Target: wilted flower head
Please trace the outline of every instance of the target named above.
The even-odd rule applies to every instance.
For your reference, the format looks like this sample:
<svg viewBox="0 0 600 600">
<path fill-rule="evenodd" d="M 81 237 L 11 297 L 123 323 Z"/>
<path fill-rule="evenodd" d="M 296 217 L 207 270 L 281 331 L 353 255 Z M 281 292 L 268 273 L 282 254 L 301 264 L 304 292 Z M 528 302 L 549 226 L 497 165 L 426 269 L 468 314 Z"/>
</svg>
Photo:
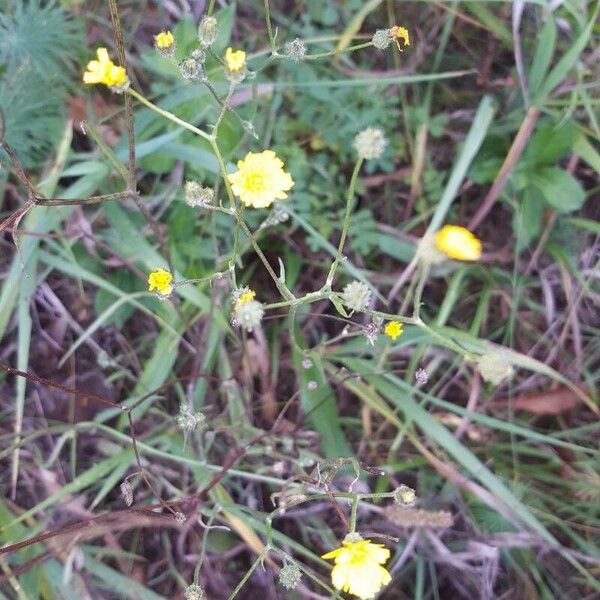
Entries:
<svg viewBox="0 0 600 600">
<path fill-rule="evenodd" d="M 203 425 L 205 421 L 205 416 L 201 412 L 193 413 L 189 407 L 183 403 L 180 407 L 180 411 L 176 418 L 177 424 L 180 428 L 186 432 L 193 431 L 199 426 Z"/>
<path fill-rule="evenodd" d="M 415 375 L 415 379 L 418 385 L 423 385 L 427 383 L 429 378 L 427 371 L 421 368 L 416 371 Z"/>
<path fill-rule="evenodd" d="M 185 600 L 205 600 L 206 598 L 204 590 L 200 586 L 196 584 L 192 584 L 187 587 L 184 593 Z"/>
<path fill-rule="evenodd" d="M 255 327 L 259 326 L 264 315 L 264 310 L 261 303 L 255 300 L 255 292 L 247 287 L 239 288 L 232 293 L 232 299 L 234 306 L 232 316 L 232 323 L 237 326 L 240 326 L 248 331 L 252 331 Z"/>
<path fill-rule="evenodd" d="M 381 544 L 375 544 L 369 540 L 364 540 L 356 535 L 349 540 L 350 535 L 342 542 L 342 546 L 322 556 L 323 559 L 333 559 L 335 564 L 331 574 L 331 579 L 334 587 L 339 590 L 350 593 L 363 600 L 373 599 L 379 591 L 391 581 L 391 574 L 382 566 L 390 557 L 390 551 Z"/>
<path fill-rule="evenodd" d="M 121 92 L 125 90 L 129 84 L 125 69 L 124 67 L 115 65 L 113 61 L 109 58 L 108 52 L 106 48 L 101 47 L 97 49 L 97 60 L 90 61 L 87 65 L 87 70 L 84 72 L 83 79 L 84 84 L 103 84 L 110 88 L 114 91 Z"/>
<path fill-rule="evenodd" d="M 201 21 L 198 27 L 198 38 L 202 45 L 207 46 L 211 46 L 216 38 L 217 31 L 218 25 L 216 18 L 209 16 L 204 16 Z"/>
<path fill-rule="evenodd" d="M 435 234 L 435 242 L 436 248 L 447 256 L 452 259 L 466 261 L 476 261 L 480 259 L 482 250 L 482 245 L 480 240 L 464 227 L 452 225 L 446 225 Z"/>
<path fill-rule="evenodd" d="M 409 31 L 405 27 L 399 26 L 393 26 L 389 31 L 390 36 L 395 42 L 399 50 L 402 51 L 399 41 L 402 40 L 404 46 L 410 46 L 410 42 Z"/>
<path fill-rule="evenodd" d="M 193 50 L 189 57 L 185 58 L 179 65 L 180 72 L 185 79 L 192 81 L 202 81 L 206 79 L 206 75 L 204 71 L 204 63 L 206 59 L 206 54 L 204 50 L 198 47 L 197 49 Z"/>
<path fill-rule="evenodd" d="M 284 171 L 284 164 L 272 150 L 265 150 L 260 153 L 249 152 L 244 159 L 237 162 L 238 171 L 227 175 L 234 194 L 239 197 L 242 203 L 247 207 L 264 208 L 270 206 L 276 200 L 282 200 L 288 197 L 287 192 L 293 187 L 294 182 L 290 174 Z"/>
<path fill-rule="evenodd" d="M 394 501 L 398 504 L 406 506 L 411 506 L 416 502 L 417 498 L 416 494 L 414 490 L 408 486 L 403 484 L 394 491 Z"/>
<path fill-rule="evenodd" d="M 166 297 L 170 295 L 173 289 L 172 284 L 173 276 L 169 271 L 159 268 L 150 273 L 148 277 L 149 292 L 156 291 L 161 296 Z"/>
<path fill-rule="evenodd" d="M 388 48 L 392 41 L 392 37 L 390 35 L 390 29 L 378 29 L 372 37 L 372 45 L 378 49 L 383 50 Z"/>
<path fill-rule="evenodd" d="M 511 362 L 500 352 L 489 352 L 479 357 L 476 362 L 478 370 L 485 381 L 494 385 L 499 385 L 505 379 L 511 377 L 514 372 Z"/>
<path fill-rule="evenodd" d="M 386 146 L 387 141 L 381 128 L 368 127 L 356 135 L 354 141 L 354 145 L 359 157 L 367 160 L 380 158 Z"/>
<path fill-rule="evenodd" d="M 300 61 L 305 58 L 306 52 L 306 47 L 303 41 L 299 38 L 295 38 L 295 39 L 286 43 L 284 47 L 284 52 L 287 57 L 295 61 Z"/>
<path fill-rule="evenodd" d="M 281 570 L 278 577 L 280 585 L 285 588 L 289 590 L 295 589 L 300 581 L 302 576 L 302 574 L 298 566 L 294 563 L 286 563 Z"/>
<path fill-rule="evenodd" d="M 353 281 L 345 286 L 342 292 L 341 299 L 351 310 L 362 311 L 368 307 L 371 296 L 371 291 L 365 283 L 357 281 Z"/>
<path fill-rule="evenodd" d="M 214 197 L 214 191 L 212 188 L 204 187 L 196 181 L 187 181 L 185 187 L 185 200 L 188 205 L 192 207 L 200 207 L 212 204 Z"/>
<path fill-rule="evenodd" d="M 378 336 L 380 331 L 381 323 L 374 320 L 369 323 L 363 327 L 363 334 L 367 340 L 368 343 L 373 346 Z"/>
</svg>

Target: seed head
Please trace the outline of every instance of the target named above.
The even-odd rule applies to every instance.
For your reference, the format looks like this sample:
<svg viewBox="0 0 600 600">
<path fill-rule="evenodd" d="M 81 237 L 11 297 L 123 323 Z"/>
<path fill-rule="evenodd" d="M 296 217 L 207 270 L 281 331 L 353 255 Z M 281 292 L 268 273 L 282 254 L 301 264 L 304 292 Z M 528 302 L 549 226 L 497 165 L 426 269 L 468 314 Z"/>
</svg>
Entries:
<svg viewBox="0 0 600 600">
<path fill-rule="evenodd" d="M 185 600 L 206 600 L 205 592 L 200 586 L 196 584 L 192 584 L 186 588 L 184 594 Z"/>
<path fill-rule="evenodd" d="M 192 207 L 201 207 L 209 205 L 214 201 L 214 191 L 212 188 L 204 187 L 196 181 L 188 181 L 185 186 L 185 200 L 188 205 Z"/>
<path fill-rule="evenodd" d="M 380 158 L 387 144 L 387 142 L 383 130 L 379 128 L 369 127 L 360 132 L 355 136 L 354 145 L 359 157 L 367 160 Z"/>
<path fill-rule="evenodd" d="M 388 48 L 392 41 L 392 37 L 390 35 L 390 29 L 377 29 L 371 40 L 374 47 L 380 50 L 384 50 Z"/>
<path fill-rule="evenodd" d="M 295 38 L 295 39 L 286 43 L 284 47 L 284 54 L 289 58 L 297 62 L 303 60 L 306 54 L 306 47 L 303 41 L 299 38 Z"/>
<path fill-rule="evenodd" d="M 278 577 L 280 585 L 285 588 L 289 590 L 295 589 L 300 581 L 302 576 L 302 574 L 298 566 L 294 563 L 287 563 L 281 570 Z"/>
<path fill-rule="evenodd" d="M 369 304 L 371 296 L 371 291 L 365 283 L 357 281 L 354 281 L 345 286 L 341 296 L 342 301 L 352 310 L 361 311 L 367 308 Z"/>
<path fill-rule="evenodd" d="M 264 315 L 264 309 L 261 303 L 253 299 L 249 299 L 243 302 L 238 301 L 236 302 L 232 316 L 232 324 L 241 327 L 250 333 L 255 327 L 259 327 Z"/>
</svg>

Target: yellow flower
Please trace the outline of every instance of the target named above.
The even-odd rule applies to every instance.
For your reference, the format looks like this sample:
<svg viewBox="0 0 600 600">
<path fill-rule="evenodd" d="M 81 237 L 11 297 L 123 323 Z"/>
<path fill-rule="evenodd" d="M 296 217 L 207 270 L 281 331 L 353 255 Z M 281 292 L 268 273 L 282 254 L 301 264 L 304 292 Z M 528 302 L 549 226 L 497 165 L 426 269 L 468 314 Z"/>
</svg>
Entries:
<svg viewBox="0 0 600 600">
<path fill-rule="evenodd" d="M 394 40 L 399 50 L 402 51 L 402 48 L 400 47 L 399 40 L 403 41 L 404 46 L 410 46 L 410 39 L 408 30 L 406 28 L 399 26 L 394 26 L 389 30 L 389 34 Z"/>
<path fill-rule="evenodd" d="M 238 171 L 228 175 L 228 179 L 231 184 L 234 194 L 239 197 L 242 203 L 249 207 L 262 208 L 270 206 L 276 200 L 281 200 L 287 198 L 287 193 L 294 184 L 291 175 L 283 170 L 284 164 L 272 150 L 266 150 L 260 153 L 249 152 L 244 159 L 237 163 Z"/>
<path fill-rule="evenodd" d="M 165 32 L 161 32 L 154 37 L 156 47 L 160 50 L 169 50 L 173 47 L 174 43 L 174 37 L 170 30 Z"/>
<path fill-rule="evenodd" d="M 236 301 L 235 306 L 235 310 L 239 309 L 239 307 L 246 303 L 251 301 L 255 299 L 256 294 L 253 290 L 249 290 L 244 292 L 240 295 Z"/>
<path fill-rule="evenodd" d="M 394 341 L 403 333 L 403 326 L 400 322 L 396 321 L 391 321 L 386 324 L 384 329 L 384 333 Z"/>
<path fill-rule="evenodd" d="M 246 63 L 246 53 L 242 50 L 238 50 L 234 51 L 231 47 L 228 47 L 225 54 L 224 60 L 228 71 L 232 74 L 236 74 L 240 73 L 244 70 Z"/>
<path fill-rule="evenodd" d="M 159 267 L 148 275 L 149 292 L 156 291 L 163 296 L 169 296 L 173 289 L 171 283 L 173 279 L 173 275 L 168 271 Z"/>
<path fill-rule="evenodd" d="M 482 247 L 481 241 L 477 238 L 468 230 L 462 227 L 453 225 L 446 225 L 435 234 L 435 244 L 437 249 L 452 259 L 467 261 L 477 261 L 481 257 Z"/>
<path fill-rule="evenodd" d="M 343 541 L 342 546 L 322 556 L 323 559 L 334 559 L 335 565 L 331 574 L 332 583 L 335 588 L 344 592 L 348 592 L 364 600 L 374 598 L 381 588 L 390 583 L 391 579 L 390 573 L 382 566 L 390 557 L 390 551 L 381 544 L 375 544 L 368 540 L 361 540 L 357 541 Z"/>
<path fill-rule="evenodd" d="M 97 48 L 97 56 L 98 60 L 93 60 L 89 62 L 83 76 L 83 82 L 86 84 L 103 84 L 109 87 L 118 87 L 126 85 L 128 81 L 125 69 L 123 67 L 115 65 L 109 57 L 106 48 Z"/>
</svg>

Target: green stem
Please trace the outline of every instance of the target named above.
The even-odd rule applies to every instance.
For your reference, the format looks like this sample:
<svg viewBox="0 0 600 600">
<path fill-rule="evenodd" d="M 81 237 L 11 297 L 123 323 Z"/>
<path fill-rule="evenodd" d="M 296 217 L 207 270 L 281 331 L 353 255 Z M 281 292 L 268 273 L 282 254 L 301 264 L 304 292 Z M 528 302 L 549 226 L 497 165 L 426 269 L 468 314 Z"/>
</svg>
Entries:
<svg viewBox="0 0 600 600">
<path fill-rule="evenodd" d="M 341 50 L 335 49 L 331 51 L 320 53 L 305 55 L 303 60 L 315 60 L 353 51 L 369 47 L 373 45 L 371 41 L 365 43 L 359 44 L 342 49 Z"/>
<path fill-rule="evenodd" d="M 254 571 L 258 566 L 264 559 L 266 555 L 266 548 L 265 551 L 259 555 L 252 565 L 241 580 L 228 598 L 227 600 L 233 600 L 237 595 L 250 577 Z"/>
<path fill-rule="evenodd" d="M 354 194 L 359 172 L 364 160 L 362 157 L 359 157 L 355 165 L 351 178 L 346 198 L 346 208 L 340 241 L 338 246 L 337 253 L 326 280 L 326 288 L 330 289 L 333 282 L 333 278 L 341 260 L 344 247 L 349 227 L 352 211 L 354 204 Z"/>
<path fill-rule="evenodd" d="M 128 88 L 127 93 L 136 98 L 139 102 L 160 115 L 184 128 L 189 130 L 210 142 L 213 142 L 214 138 L 213 136 L 203 131 L 181 119 L 172 113 L 161 108 L 155 105 L 142 95 L 132 88 Z"/>
<path fill-rule="evenodd" d="M 355 496 L 352 501 L 351 509 L 350 526 L 350 533 L 356 533 L 357 512 L 359 500 L 358 496 Z"/>
</svg>

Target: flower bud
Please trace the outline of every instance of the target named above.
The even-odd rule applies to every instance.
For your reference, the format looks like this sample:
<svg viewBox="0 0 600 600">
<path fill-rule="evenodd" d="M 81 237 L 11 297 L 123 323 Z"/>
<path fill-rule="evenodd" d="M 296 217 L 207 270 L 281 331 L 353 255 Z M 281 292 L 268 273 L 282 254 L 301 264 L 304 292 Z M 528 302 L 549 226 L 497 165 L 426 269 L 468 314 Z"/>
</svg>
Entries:
<svg viewBox="0 0 600 600">
<path fill-rule="evenodd" d="M 188 181 L 185 186 L 185 200 L 188 205 L 192 207 L 200 207 L 210 205 L 214 200 L 214 191 L 212 188 L 204 187 L 196 181 Z"/>
<path fill-rule="evenodd" d="M 380 50 L 384 50 L 388 48 L 392 41 L 392 37 L 390 35 L 390 29 L 378 29 L 372 37 L 371 41 L 374 47 Z"/>
<path fill-rule="evenodd" d="M 284 54 L 289 58 L 297 62 L 303 60 L 306 54 L 306 47 L 303 41 L 299 38 L 295 38 L 295 39 L 286 43 L 284 47 Z"/>
<path fill-rule="evenodd" d="M 411 506 L 416 502 L 417 498 L 415 491 L 411 488 L 403 484 L 394 491 L 394 499 L 396 503 L 405 506 Z"/>
<path fill-rule="evenodd" d="M 217 33 L 218 29 L 218 24 L 216 18 L 209 16 L 204 16 L 199 24 L 198 29 L 198 37 L 200 42 L 203 46 L 207 47 L 212 45 L 216 38 Z"/>
<path fill-rule="evenodd" d="M 206 600 L 205 592 L 200 586 L 196 584 L 192 584 L 185 589 L 184 596 L 185 600 Z"/>
</svg>

